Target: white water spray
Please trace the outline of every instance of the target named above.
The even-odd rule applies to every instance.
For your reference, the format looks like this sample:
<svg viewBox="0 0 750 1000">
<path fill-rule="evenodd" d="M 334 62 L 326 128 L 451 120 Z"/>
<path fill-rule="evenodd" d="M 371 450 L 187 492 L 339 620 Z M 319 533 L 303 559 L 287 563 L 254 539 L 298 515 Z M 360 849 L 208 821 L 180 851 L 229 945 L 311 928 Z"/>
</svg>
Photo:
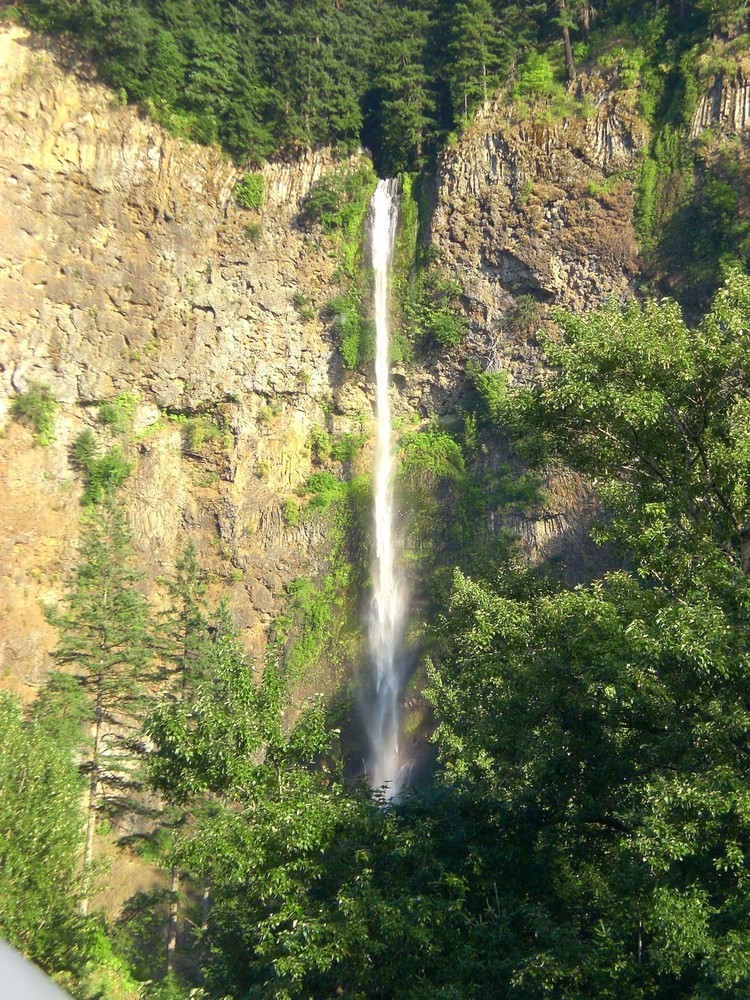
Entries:
<svg viewBox="0 0 750 1000">
<path fill-rule="evenodd" d="M 403 678 L 402 648 L 405 604 L 404 589 L 397 570 L 394 537 L 393 458 L 391 446 L 391 414 L 389 396 L 389 362 L 388 283 L 397 222 L 397 181 L 380 180 L 371 203 L 370 245 L 374 275 L 374 305 L 376 332 L 376 405 L 377 435 L 374 476 L 374 522 L 376 553 L 373 568 L 373 595 L 369 621 L 369 645 L 374 680 L 372 700 L 366 711 L 370 754 L 367 764 L 369 782 L 373 788 L 386 787 L 386 797 L 397 797 L 402 781 L 399 759 L 400 701 Z"/>
</svg>

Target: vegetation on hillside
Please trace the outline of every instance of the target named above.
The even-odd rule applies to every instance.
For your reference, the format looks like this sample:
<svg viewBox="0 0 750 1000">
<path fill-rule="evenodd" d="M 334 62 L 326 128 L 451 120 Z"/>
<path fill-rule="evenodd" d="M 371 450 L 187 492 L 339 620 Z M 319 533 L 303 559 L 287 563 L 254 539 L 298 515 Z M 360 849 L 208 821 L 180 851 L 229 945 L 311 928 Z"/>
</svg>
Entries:
<svg viewBox="0 0 750 1000">
<path fill-rule="evenodd" d="M 720 286 L 703 319 L 688 322 L 675 301 L 649 300 L 558 319 L 557 335 L 544 344 L 548 365 L 534 386 L 512 390 L 505 374 L 473 368 L 460 426 L 407 429 L 400 438 L 401 489 L 410 506 L 411 555 L 439 613 L 424 640 L 437 765 L 432 782 L 391 804 L 350 776 L 339 701 L 299 697 L 300 681 L 356 646 L 337 644 L 355 602 L 341 597 L 362 566 L 369 483 L 352 469 L 362 436 L 316 431 L 310 443 L 316 470 L 282 512 L 289 531 L 322 520 L 331 550 L 328 576 L 295 580 L 273 629 L 266 664 L 252 664 L 242 650 L 228 605 L 210 606 L 197 550 L 188 544 L 162 589 L 159 614 L 146 602 L 117 489 L 131 468 L 116 444 L 106 451 L 90 430 L 75 439 L 70 457 L 86 478 L 80 559 L 50 620 L 60 629 L 53 661 L 61 665 L 26 713 L 10 695 L 1 698 L 0 933 L 63 982 L 77 1000 L 285 1000 L 342 996 L 366 1000 L 587 1000 L 727 1000 L 750 993 L 750 908 L 748 890 L 750 707 L 750 288 L 743 165 L 707 140 L 697 147 L 687 130 L 713 45 L 743 46 L 744 7 L 736 3 L 630 4 L 460 2 L 220 0 L 26 0 L 22 9 L 33 26 L 73 33 L 99 60 L 106 78 L 171 128 L 255 162 L 285 145 L 367 141 L 386 171 L 421 169 L 438 146 L 500 84 L 515 101 L 544 100 L 552 113 L 569 113 L 581 65 L 597 66 L 628 91 L 654 131 L 639 180 L 638 226 L 655 281 L 678 290 L 696 312 Z M 589 478 L 604 511 L 594 535 L 618 554 L 621 569 L 569 590 L 549 567 L 524 566 L 495 515 L 537 503 L 543 473 L 565 465 Z M 362 220 L 374 177 L 366 170 L 327 177 L 312 190 L 300 222 L 326 232 L 339 259 L 339 293 L 327 307 L 348 369 L 367 363 L 371 348 L 360 270 Z M 397 260 L 401 318 L 414 344 L 452 351 L 465 333 L 454 307 L 461 291 L 425 251 L 416 272 Z M 123 811 L 131 817 L 129 845 L 164 871 L 164 888 L 134 896 L 112 924 L 88 910 L 103 874 L 97 840 Z M 46 386 L 33 384 L 12 408 L 42 444 L 51 440 L 55 404 Z M 99 407 L 99 427 L 117 435 L 132 416 L 132 400 L 123 395 Z M 204 414 L 185 425 L 190 450 L 220 428 Z M 264 200 L 258 174 L 249 173 L 237 194 L 254 211 Z M 408 199 L 407 253 L 412 261 L 417 204 Z M 500 468 L 482 460 L 499 445 L 514 458 Z"/>
<path fill-rule="evenodd" d="M 201 143 L 219 143 L 241 162 L 253 166 L 282 149 L 326 143 L 371 148 L 378 171 L 387 174 L 430 168 L 436 153 L 499 87 L 520 112 L 530 103 L 543 102 L 550 116 L 591 113 L 586 92 L 576 90 L 580 71 L 603 71 L 611 85 L 627 94 L 653 131 L 638 181 L 638 233 L 651 263 L 651 278 L 692 307 L 705 307 L 719 280 L 720 263 L 746 262 L 750 253 L 745 169 L 731 152 L 707 137 L 703 146 L 690 137 L 689 124 L 699 96 L 713 73 L 731 73 L 750 44 L 744 5 L 735 0 L 717 6 L 705 0 L 657 5 L 617 0 L 594 6 L 586 0 L 500 3 L 496 0 L 384 0 L 376 5 L 365 0 L 283 0 L 187 0 L 181 3 L 135 0 L 24 0 L 10 11 L 36 29 L 69 33 L 98 62 L 103 76 L 126 101 L 135 101 L 172 131 Z M 258 177 L 251 174 L 240 185 L 239 198 L 256 208 L 263 200 Z M 458 332 L 440 327 L 435 335 L 452 340 Z"/>
<path fill-rule="evenodd" d="M 477 418 L 485 441 L 502 434 L 532 466 L 563 462 L 595 479 L 608 513 L 597 535 L 620 549 L 626 567 L 573 590 L 509 557 L 509 548 L 462 561 L 431 643 L 428 693 L 435 715 L 438 770 L 432 785 L 385 807 L 363 786 L 346 778 L 336 716 L 316 697 L 287 716 L 288 689 L 303 655 L 281 640 L 259 677 L 239 647 L 227 607 L 206 607 L 202 571 L 190 545 L 167 586 L 168 608 L 156 623 L 133 586 L 132 552 L 112 493 L 88 509 L 80 562 L 57 620 L 61 629 L 56 657 L 74 677 L 54 677 L 26 722 L 6 698 L 0 760 L 6 788 L 2 848 L 8 864 L 1 929 L 82 999 L 92 995 L 184 998 L 305 997 L 590 997 L 730 1000 L 750 989 L 746 860 L 748 820 L 746 773 L 750 728 L 748 680 L 750 391 L 750 278 L 730 271 L 708 316 L 690 328 L 672 303 L 650 303 L 560 319 L 562 336 L 546 345 L 555 374 L 522 391 L 477 373 Z M 85 803 L 98 824 L 129 803 L 134 784 L 148 784 L 162 796 L 143 850 L 172 873 L 171 892 L 136 898 L 105 936 L 97 918 L 80 916 L 93 871 L 88 847 L 84 881 L 74 875 L 84 828 L 73 751 L 90 785 Z M 465 506 L 475 499 L 474 523 L 456 551 L 466 555 L 489 510 L 470 480 L 465 458 L 476 431 L 459 440 L 436 428 L 403 438 L 403 460 L 427 518 L 438 516 L 428 497 L 446 488 Z M 291 614 L 310 618 L 302 637 L 331 632 L 330 593 L 300 580 Z M 350 503 L 353 488 L 321 469 L 307 488 L 313 513 Z M 100 725 L 117 714 L 134 729 L 125 741 Z M 145 681 L 162 692 L 145 712 L 137 696 Z"/>
</svg>

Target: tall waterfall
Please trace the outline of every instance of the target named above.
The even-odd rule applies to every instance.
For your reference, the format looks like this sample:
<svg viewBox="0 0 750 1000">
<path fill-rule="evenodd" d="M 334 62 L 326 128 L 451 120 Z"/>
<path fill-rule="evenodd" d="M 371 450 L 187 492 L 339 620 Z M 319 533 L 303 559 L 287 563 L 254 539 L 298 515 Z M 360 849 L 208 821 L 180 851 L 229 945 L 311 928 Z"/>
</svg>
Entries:
<svg viewBox="0 0 750 1000">
<path fill-rule="evenodd" d="M 404 588 L 398 572 L 395 551 L 392 434 L 389 390 L 389 275 L 394 246 L 397 218 L 397 181 L 380 180 L 371 203 L 370 226 L 370 245 L 374 276 L 374 307 L 376 331 L 376 403 L 377 437 L 374 474 L 374 512 L 375 556 L 373 568 L 373 593 L 369 622 L 369 646 L 373 675 L 372 695 L 366 710 L 366 725 L 370 747 L 367 769 L 369 782 L 374 789 L 386 785 L 386 797 L 397 797 L 401 783 L 399 759 L 400 700 L 403 681 L 403 664 L 402 660 L 405 602 Z"/>
</svg>

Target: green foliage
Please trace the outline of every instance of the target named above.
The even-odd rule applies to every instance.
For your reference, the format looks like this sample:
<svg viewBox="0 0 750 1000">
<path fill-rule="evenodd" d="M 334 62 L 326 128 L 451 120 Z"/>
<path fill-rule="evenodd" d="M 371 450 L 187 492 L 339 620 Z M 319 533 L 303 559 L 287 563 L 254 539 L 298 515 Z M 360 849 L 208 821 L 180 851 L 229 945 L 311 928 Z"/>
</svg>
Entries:
<svg viewBox="0 0 750 1000">
<path fill-rule="evenodd" d="M 290 525 L 301 521 L 324 526 L 330 548 L 327 555 L 328 571 L 319 578 L 301 577 L 288 587 L 284 611 L 275 619 L 272 629 L 271 662 L 285 685 L 299 683 L 324 665 L 327 675 L 337 669 L 341 647 L 349 641 L 349 630 L 358 630 L 358 625 L 348 621 L 352 609 L 358 551 L 364 550 L 363 525 L 369 524 L 371 501 L 368 476 L 363 476 L 347 481 L 326 470 L 320 470 L 310 475 L 300 491 L 306 495 L 306 503 L 300 506 L 289 500 Z M 322 677 L 317 683 L 327 684 Z"/>
<path fill-rule="evenodd" d="M 533 296 L 526 294 L 517 295 L 515 304 L 506 317 L 506 323 L 510 330 L 520 334 L 534 333 L 542 314 L 542 306 Z M 612 179 L 610 183 L 615 184 L 619 181 Z M 607 192 L 603 185 L 603 194 Z"/>
<path fill-rule="evenodd" d="M 363 314 L 363 309 L 361 293 L 357 285 L 352 285 L 346 293 L 335 298 L 328 303 L 325 311 L 332 317 L 334 330 L 345 369 L 353 371 L 373 361 L 375 349 L 375 334 L 373 322 Z"/>
<path fill-rule="evenodd" d="M 122 485 L 126 480 L 132 470 L 132 464 L 125 459 L 119 446 L 115 446 L 99 457 L 91 458 L 85 468 L 87 479 L 81 502 L 85 506 L 100 504 L 104 498 Z"/>
<path fill-rule="evenodd" d="M 341 292 L 328 303 L 325 312 L 331 319 L 344 366 L 349 370 L 355 370 L 370 362 L 374 355 L 374 328 L 366 313 L 365 300 L 369 301 L 362 286 L 362 272 L 364 220 L 376 180 L 370 166 L 363 166 L 354 171 L 341 170 L 326 175 L 314 185 L 303 206 L 301 217 L 306 226 L 317 224 L 333 239 L 339 264 L 338 275 Z"/>
<path fill-rule="evenodd" d="M 516 433 L 545 434 L 547 453 L 592 476 L 609 510 L 601 535 L 620 544 L 632 568 L 571 591 L 556 590 L 508 567 L 482 583 L 457 573 L 430 676 L 430 694 L 439 722 L 435 737 L 448 787 L 491 805 L 498 828 L 482 824 L 472 878 L 496 880 L 496 915 L 507 964 L 496 972 L 534 996 L 554 988 L 573 996 L 597 995 L 658 996 L 663 983 L 669 995 L 728 997 L 748 984 L 748 951 L 738 932 L 745 919 L 739 845 L 748 833 L 743 806 L 744 744 L 750 725 L 746 696 L 747 565 L 745 526 L 748 522 L 745 426 L 750 279 L 734 271 L 701 325 L 689 330 L 673 302 L 607 309 L 587 317 L 562 317 L 564 337 L 546 347 L 555 371 L 532 391 L 501 392 L 497 407 L 516 422 Z M 491 837 L 500 835 L 504 860 L 491 859 Z M 498 863 L 514 866 L 508 882 L 498 876 Z"/>
<path fill-rule="evenodd" d="M 338 462 L 347 463 L 353 462 L 359 454 L 364 444 L 366 436 L 363 432 L 358 433 L 346 433 L 335 439 L 332 444 L 331 449 L 331 458 Z"/>
<path fill-rule="evenodd" d="M 333 445 L 332 435 L 325 428 L 319 427 L 314 427 L 311 432 L 310 437 L 310 445 L 313 461 L 317 464 L 325 463 L 330 458 Z"/>
<path fill-rule="evenodd" d="M 276 626 L 276 642 L 283 647 L 283 662 L 287 681 L 299 680 L 320 656 L 327 645 L 331 635 L 335 610 L 340 601 L 340 587 L 345 581 L 340 573 L 327 574 L 321 584 L 303 576 L 294 581 L 288 589 L 288 604 L 284 615 Z M 289 642 L 284 633 L 296 623 L 296 638 Z"/>
<path fill-rule="evenodd" d="M 86 957 L 87 941 L 82 921 L 77 914 L 78 896 L 81 890 L 80 863 L 82 817 L 80 811 L 81 783 L 69 741 L 53 738 L 62 725 L 55 699 L 46 698 L 44 711 L 31 720 L 24 720 L 18 701 L 5 691 L 0 694 L 0 806 L 0 932 L 3 938 L 49 972 L 79 973 Z"/>
<path fill-rule="evenodd" d="M 468 330 L 468 323 L 465 316 L 456 311 L 462 291 L 460 284 L 455 280 L 444 275 L 438 264 L 436 263 L 429 266 L 420 273 L 414 292 L 412 301 L 405 305 L 405 315 L 415 338 L 430 341 L 444 348 L 455 346 L 463 340 Z"/>
<path fill-rule="evenodd" d="M 399 439 L 399 449 L 401 453 L 400 475 L 408 477 L 425 473 L 431 477 L 445 479 L 456 479 L 461 477 L 465 470 L 463 455 L 460 446 L 448 433 L 436 427 L 424 431 L 407 433 Z"/>
<path fill-rule="evenodd" d="M 308 504 L 309 509 L 315 511 L 327 511 L 331 505 L 345 497 L 348 489 L 348 484 L 329 471 L 319 471 L 311 474 L 306 481 L 303 488 L 305 493 L 312 494 Z"/>
<path fill-rule="evenodd" d="M 282 516 L 285 524 L 289 527 L 294 527 L 298 525 L 300 520 L 300 511 L 299 504 L 295 501 L 290 499 L 284 502 L 282 506 Z"/>
<path fill-rule="evenodd" d="M 418 294 L 419 283 L 418 270 L 418 260 L 420 256 L 420 199 L 424 186 L 410 174 L 402 174 L 399 178 L 400 183 L 398 224 L 391 267 L 391 338 L 389 346 L 389 359 L 391 364 L 408 363 L 412 358 L 414 331 L 409 316 L 410 305 Z"/>
<path fill-rule="evenodd" d="M 148 760 L 149 779 L 152 786 L 165 794 L 173 803 L 184 804 L 209 791 L 216 794 L 232 794 L 245 780 L 253 755 L 262 744 L 265 726 L 262 709 L 263 692 L 255 683 L 252 668 L 239 644 L 228 606 L 221 603 L 212 619 L 213 638 L 208 641 L 208 623 L 199 622 L 197 626 L 181 633 L 200 649 L 200 670 L 184 680 L 179 676 L 178 698 L 165 694 L 150 712 L 144 730 L 157 747 Z M 189 650 L 180 655 L 186 667 L 190 666 Z"/>
<path fill-rule="evenodd" d="M 654 246 L 657 236 L 673 213 L 683 205 L 686 192 L 692 182 L 692 163 L 680 134 L 666 124 L 654 141 L 652 148 L 644 159 L 639 180 L 636 211 L 639 238 L 645 246 Z M 668 177 L 672 183 L 667 184 Z"/>
<path fill-rule="evenodd" d="M 370 167 L 365 165 L 354 171 L 338 171 L 327 174 L 313 186 L 303 205 L 302 218 L 307 225 L 319 224 L 324 231 L 330 234 L 338 230 L 343 231 L 347 237 L 356 239 L 360 237 L 363 220 L 375 185 L 376 179 Z"/>
<path fill-rule="evenodd" d="M 147 892 L 137 892 L 126 901 L 112 930 L 113 949 L 124 961 L 135 979 L 140 982 L 158 979 L 162 972 L 170 893 L 162 888 Z"/>
<path fill-rule="evenodd" d="M 560 91 L 561 85 L 556 82 L 553 68 L 548 59 L 543 53 L 532 52 L 525 59 L 519 68 L 517 81 L 514 90 L 515 96 L 536 98 L 552 96 Z"/>
<path fill-rule="evenodd" d="M 462 341 L 466 333 L 467 325 L 464 317 L 443 308 L 436 310 L 429 320 L 427 327 L 428 334 L 442 347 L 453 347 Z"/>
<path fill-rule="evenodd" d="M 119 445 L 114 446 L 102 453 L 96 435 L 88 428 L 78 434 L 70 448 L 70 459 L 73 466 L 85 475 L 85 485 L 81 500 L 82 505 L 86 507 L 102 503 L 104 499 L 118 489 L 126 480 L 132 470 L 132 464 L 126 460 Z M 113 426 L 124 426 L 121 409 L 113 410 L 115 418 Z"/>
<path fill-rule="evenodd" d="M 89 784 L 86 849 L 84 855 L 85 894 L 89 894 L 94 829 L 105 819 L 126 808 L 133 790 L 139 786 L 131 728 L 140 713 L 141 684 L 147 679 L 154 648 L 146 600 L 136 586 L 142 575 L 132 568 L 133 551 L 124 513 L 109 493 L 103 494 L 101 502 L 90 508 L 85 517 L 80 544 L 80 561 L 68 582 L 61 609 L 50 614 L 60 633 L 52 658 L 73 673 L 87 697 L 87 720 L 93 731 L 93 740 L 83 756 Z"/>
<path fill-rule="evenodd" d="M 733 565 L 744 566 L 745 525 L 750 517 L 750 496 L 745 486 L 749 472 L 745 435 L 745 386 L 749 370 L 745 332 L 750 322 L 750 280 L 738 271 L 731 271 L 711 312 L 696 329 L 688 329 L 675 303 L 631 305 L 623 312 L 615 305 L 587 317 L 561 316 L 565 339 L 547 345 L 549 360 L 562 371 L 543 388 L 531 393 L 518 393 L 508 414 L 522 436 L 528 431 L 537 442 L 540 430 L 557 453 L 595 478 L 613 515 L 602 535 L 626 545 L 662 579 L 687 579 L 698 566 L 714 562 L 718 544 Z M 542 418 L 536 400 L 542 401 L 546 416 Z"/>
<path fill-rule="evenodd" d="M 500 424 L 504 416 L 508 390 L 508 373 L 503 370 L 493 372 L 485 371 L 475 363 L 468 363 L 467 372 L 471 378 L 483 404 L 483 408 L 490 420 L 496 424 Z"/>
<path fill-rule="evenodd" d="M 325 428 L 314 428 L 310 437 L 310 443 L 313 460 L 316 464 L 322 464 L 332 459 L 337 462 L 350 463 L 356 459 L 361 450 L 366 438 L 365 433 L 346 433 L 334 438 Z"/>
<path fill-rule="evenodd" d="M 78 434 L 70 448 L 70 459 L 75 468 L 84 471 L 90 467 L 96 459 L 98 452 L 98 443 L 95 435 L 90 429 L 86 429 Z"/>
<path fill-rule="evenodd" d="M 33 381 L 31 381 L 27 390 L 14 396 L 11 402 L 10 412 L 14 418 L 25 423 L 33 430 L 35 443 L 44 446 L 51 444 L 54 439 L 54 413 L 57 405 L 51 393 L 49 386 Z"/>
<path fill-rule="evenodd" d="M 489 0 L 468 0 L 456 4 L 453 11 L 451 47 L 453 58 L 449 64 L 451 95 L 454 109 L 466 117 L 480 100 L 486 100 L 498 82 L 496 72 L 499 62 L 499 40 L 495 15 Z"/>
<path fill-rule="evenodd" d="M 122 434 L 127 430 L 132 422 L 139 400 L 136 394 L 124 391 L 113 400 L 103 402 L 99 407 L 99 421 L 116 433 Z"/>
<path fill-rule="evenodd" d="M 185 446 L 188 452 L 195 453 L 200 451 L 205 443 L 223 439 L 226 433 L 220 424 L 221 418 L 206 414 L 200 414 L 186 419 L 183 427 Z"/>
<path fill-rule="evenodd" d="M 424 430 L 403 434 L 399 442 L 400 459 L 397 476 L 398 491 L 402 508 L 409 511 L 410 523 L 408 540 L 410 556 L 423 562 L 418 575 L 428 581 L 432 594 L 442 601 L 449 586 L 451 572 L 448 568 L 457 564 L 472 567 L 474 572 L 494 576 L 498 561 L 508 558 L 512 544 L 508 533 L 496 529 L 494 520 L 504 512 L 522 512 L 541 503 L 538 477 L 507 465 L 497 468 L 493 475 L 476 469 L 470 461 L 475 458 L 477 426 L 473 414 L 466 414 L 464 441 L 437 425 L 429 426 Z"/>
<path fill-rule="evenodd" d="M 265 196 L 265 189 L 264 178 L 262 174 L 258 174 L 246 173 L 237 184 L 234 191 L 235 200 L 237 204 L 246 209 L 258 211 L 262 208 Z"/>
</svg>

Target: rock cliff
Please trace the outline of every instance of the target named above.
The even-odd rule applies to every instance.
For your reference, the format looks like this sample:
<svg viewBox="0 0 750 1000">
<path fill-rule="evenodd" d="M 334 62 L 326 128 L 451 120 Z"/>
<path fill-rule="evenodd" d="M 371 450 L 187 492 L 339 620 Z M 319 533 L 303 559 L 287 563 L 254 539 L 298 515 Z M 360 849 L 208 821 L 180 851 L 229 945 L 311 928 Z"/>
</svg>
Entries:
<svg viewBox="0 0 750 1000">
<path fill-rule="evenodd" d="M 479 113 L 457 145 L 444 154 L 438 168 L 436 206 L 431 225 L 431 237 L 463 286 L 468 315 L 489 365 L 498 366 L 501 357 L 518 379 L 523 377 L 524 349 L 508 328 L 520 295 L 536 301 L 541 318 L 551 305 L 577 310 L 594 307 L 610 297 L 625 298 L 633 294 L 638 274 L 638 256 L 633 226 L 634 178 L 647 138 L 646 129 L 625 102 L 599 86 L 585 114 L 548 120 L 543 107 L 533 108 L 529 119 L 516 120 L 513 105 L 498 101 Z"/>
<path fill-rule="evenodd" d="M 22 690 L 30 691 L 44 675 L 53 638 L 38 602 L 55 597 L 75 555 L 81 481 L 67 459 L 71 442 L 87 426 L 106 443 L 117 438 L 100 420 L 99 404 L 126 392 L 135 402 L 129 446 L 138 463 L 126 487 L 133 530 L 152 583 L 170 569 L 187 536 L 194 537 L 213 576 L 215 593 L 228 592 L 248 649 L 261 651 L 268 624 L 281 607 L 283 587 L 324 560 L 327 546 L 319 528 L 287 524 L 282 507 L 311 470 L 310 434 L 315 427 L 354 430 L 368 422 L 371 409 L 367 384 L 343 373 L 330 331 L 320 316 L 337 265 L 324 238 L 295 224 L 301 203 L 316 179 L 336 165 L 329 151 L 312 152 L 264 167 L 265 203 L 258 212 L 238 208 L 231 194 L 241 172 L 218 152 L 181 141 L 118 101 L 71 49 L 39 40 L 16 27 L 0 32 L 0 86 L 6 122 L 0 160 L 3 206 L 0 222 L 0 499 L 3 504 L 0 643 L 0 671 Z M 399 411 L 451 418 L 463 390 L 467 358 L 525 379 L 536 365 L 535 326 L 516 322 L 520 303 L 534 302 L 541 321 L 553 304 L 578 309 L 631 293 L 638 267 L 632 228 L 632 171 L 646 136 L 631 111 L 600 87 L 590 116 L 532 124 L 514 121 L 501 103 L 487 107 L 439 164 L 430 236 L 461 283 L 471 334 L 462 350 L 427 357 L 399 372 Z M 538 559 L 578 540 L 590 499 L 580 482 L 552 482 L 549 508 L 513 522 Z M 48 384 L 59 404 L 52 446 L 34 447 L 30 431 L 8 417 L 9 400 L 35 382 Z M 203 416 L 217 433 L 189 435 L 185 423 Z"/>
<path fill-rule="evenodd" d="M 598 76 L 579 81 L 586 111 L 556 118 L 544 104 L 537 104 L 520 120 L 517 107 L 502 98 L 486 105 L 456 143 L 439 161 L 430 236 L 446 266 L 463 287 L 462 303 L 471 327 L 464 352 L 486 371 L 506 370 L 515 384 L 527 383 L 539 370 L 538 330 L 553 330 L 550 319 L 555 306 L 577 311 L 594 308 L 613 296 L 621 301 L 633 295 L 638 284 L 639 264 L 634 227 L 634 180 L 649 135 L 624 94 L 616 92 Z M 588 528 L 597 511 L 594 498 L 584 482 L 570 472 L 547 478 L 545 507 L 519 516 L 497 512 L 498 522 L 519 535 L 527 555 L 537 561 L 563 555 L 571 582 L 588 573 L 596 556 L 587 542 Z M 494 454 L 488 464 L 508 462 L 508 455 Z M 462 374 L 454 369 L 454 394 Z"/>
<path fill-rule="evenodd" d="M 248 647 L 260 649 L 267 624 L 280 605 L 282 586 L 301 573 L 326 545 L 311 528 L 285 526 L 281 504 L 310 472 L 309 430 L 324 423 L 340 368 L 332 343 L 312 308 L 303 317 L 294 304 L 296 294 L 317 307 L 330 295 L 329 282 L 336 265 L 324 248 L 291 223 L 314 179 L 334 165 L 330 153 L 308 153 L 292 163 L 276 163 L 266 168 L 263 216 L 238 208 L 230 195 L 241 172 L 217 151 L 183 142 L 122 106 L 65 47 L 41 43 L 17 27 L 0 34 L 0 86 L 6 123 L 0 166 L 4 205 L 0 221 L 0 413 L 4 419 L 0 455 L 3 501 L 0 670 L 33 686 L 44 673 L 51 636 L 38 601 L 54 597 L 75 553 L 81 484 L 66 457 L 72 440 L 85 426 L 104 434 L 96 404 L 128 392 L 138 398 L 132 430 L 139 461 L 126 489 L 134 532 L 152 580 L 169 568 L 188 535 L 195 537 L 220 589 L 228 588 Z M 48 385 L 59 404 L 52 446 L 34 447 L 30 432 L 8 417 L 9 400 L 35 381 Z M 204 413 L 222 429 L 214 440 L 186 443 L 184 417 Z M 368 401 L 354 393 L 355 409 Z"/>
</svg>

